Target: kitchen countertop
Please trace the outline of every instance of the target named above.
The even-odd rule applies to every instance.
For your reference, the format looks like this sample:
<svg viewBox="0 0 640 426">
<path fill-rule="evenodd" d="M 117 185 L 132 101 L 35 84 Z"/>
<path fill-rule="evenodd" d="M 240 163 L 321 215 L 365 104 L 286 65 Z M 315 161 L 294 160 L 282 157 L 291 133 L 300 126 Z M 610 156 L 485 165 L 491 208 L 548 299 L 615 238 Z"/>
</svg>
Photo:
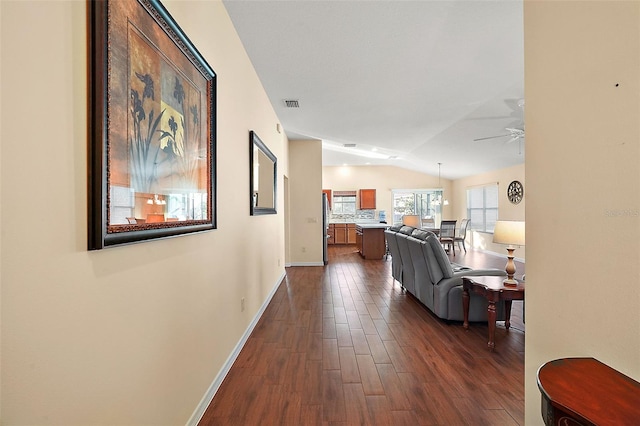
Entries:
<svg viewBox="0 0 640 426">
<path fill-rule="evenodd" d="M 379 222 L 372 219 L 331 219 L 328 224 L 365 224 L 367 223 L 372 224 L 376 224 Z"/>
<path fill-rule="evenodd" d="M 389 227 L 390 225 L 382 223 L 376 222 L 378 223 L 360 223 L 356 222 L 356 225 L 359 226 L 364 229 L 385 229 Z"/>
</svg>

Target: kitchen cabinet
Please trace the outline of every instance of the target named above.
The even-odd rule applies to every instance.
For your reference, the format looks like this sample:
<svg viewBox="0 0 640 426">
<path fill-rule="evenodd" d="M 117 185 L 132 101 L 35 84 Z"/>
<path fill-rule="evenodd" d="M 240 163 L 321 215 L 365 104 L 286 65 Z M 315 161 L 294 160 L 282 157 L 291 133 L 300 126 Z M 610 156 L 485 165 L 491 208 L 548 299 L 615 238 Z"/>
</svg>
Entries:
<svg viewBox="0 0 640 426">
<path fill-rule="evenodd" d="M 372 209 L 376 209 L 376 189 L 359 189 L 359 208 L 362 210 L 368 209 L 368 210 Z"/>
<path fill-rule="evenodd" d="M 345 223 L 337 223 L 339 224 L 334 224 L 335 231 L 334 238 L 334 244 L 347 244 L 347 224 Z"/>
<path fill-rule="evenodd" d="M 354 223 L 350 223 L 348 224 L 347 225 L 347 244 L 355 244 L 356 242 L 356 224 Z"/>
<path fill-rule="evenodd" d="M 356 244 L 356 223 L 336 223 L 334 224 L 329 224 L 328 236 L 329 234 L 328 244 Z"/>
<path fill-rule="evenodd" d="M 329 224 L 328 230 L 327 233 L 328 236 L 327 243 L 328 244 L 330 245 L 335 244 L 335 228 L 333 224 Z"/>
</svg>

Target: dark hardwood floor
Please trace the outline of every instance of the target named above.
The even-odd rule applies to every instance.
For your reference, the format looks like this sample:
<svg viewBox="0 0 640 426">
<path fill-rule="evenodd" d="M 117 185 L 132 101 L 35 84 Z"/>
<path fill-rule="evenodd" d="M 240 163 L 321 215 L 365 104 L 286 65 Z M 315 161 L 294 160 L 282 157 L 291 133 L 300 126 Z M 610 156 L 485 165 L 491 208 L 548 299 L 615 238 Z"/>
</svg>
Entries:
<svg viewBox="0 0 640 426">
<path fill-rule="evenodd" d="M 487 350 L 487 324 L 472 323 L 467 332 L 460 323 L 442 321 L 433 315 L 391 278 L 391 259 L 363 260 L 352 246 L 330 246 L 329 263 L 326 267 L 291 267 L 286 269 L 286 276 L 201 420 L 200 425 L 512 425 L 524 425 L 524 326 L 522 322 L 522 302 L 513 302 L 512 329 L 508 333 L 500 321 L 496 331 L 496 350 L 492 353 Z M 507 259 L 470 250 L 466 253 L 456 251 L 455 262 L 473 267 L 504 267 Z M 517 278 L 524 274 L 524 264 L 517 263 Z"/>
</svg>

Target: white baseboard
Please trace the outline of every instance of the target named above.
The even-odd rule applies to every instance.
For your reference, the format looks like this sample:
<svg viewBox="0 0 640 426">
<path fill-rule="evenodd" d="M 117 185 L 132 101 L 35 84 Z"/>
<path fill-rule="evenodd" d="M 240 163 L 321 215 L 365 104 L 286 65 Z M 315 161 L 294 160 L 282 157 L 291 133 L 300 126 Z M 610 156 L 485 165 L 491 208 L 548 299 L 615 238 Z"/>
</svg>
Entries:
<svg viewBox="0 0 640 426">
<path fill-rule="evenodd" d="M 293 262 L 286 266 L 325 266 L 323 262 Z"/>
<path fill-rule="evenodd" d="M 197 426 L 198 424 L 232 366 L 267 307 L 275 293 L 285 278 L 286 272 L 283 272 L 277 282 L 256 314 L 234 349 L 229 356 L 210 386 L 190 418 L 186 425 L 189 426 Z"/>
</svg>

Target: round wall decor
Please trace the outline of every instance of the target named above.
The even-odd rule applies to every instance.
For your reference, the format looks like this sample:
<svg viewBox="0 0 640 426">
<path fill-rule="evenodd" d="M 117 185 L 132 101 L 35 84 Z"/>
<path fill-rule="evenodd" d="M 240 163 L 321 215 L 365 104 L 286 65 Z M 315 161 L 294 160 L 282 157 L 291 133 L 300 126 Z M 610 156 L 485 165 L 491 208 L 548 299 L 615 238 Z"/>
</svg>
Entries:
<svg viewBox="0 0 640 426">
<path fill-rule="evenodd" d="M 524 192 L 522 183 L 514 179 L 509 185 L 507 189 L 507 196 L 510 202 L 514 204 L 520 203 L 523 197 Z"/>
</svg>

